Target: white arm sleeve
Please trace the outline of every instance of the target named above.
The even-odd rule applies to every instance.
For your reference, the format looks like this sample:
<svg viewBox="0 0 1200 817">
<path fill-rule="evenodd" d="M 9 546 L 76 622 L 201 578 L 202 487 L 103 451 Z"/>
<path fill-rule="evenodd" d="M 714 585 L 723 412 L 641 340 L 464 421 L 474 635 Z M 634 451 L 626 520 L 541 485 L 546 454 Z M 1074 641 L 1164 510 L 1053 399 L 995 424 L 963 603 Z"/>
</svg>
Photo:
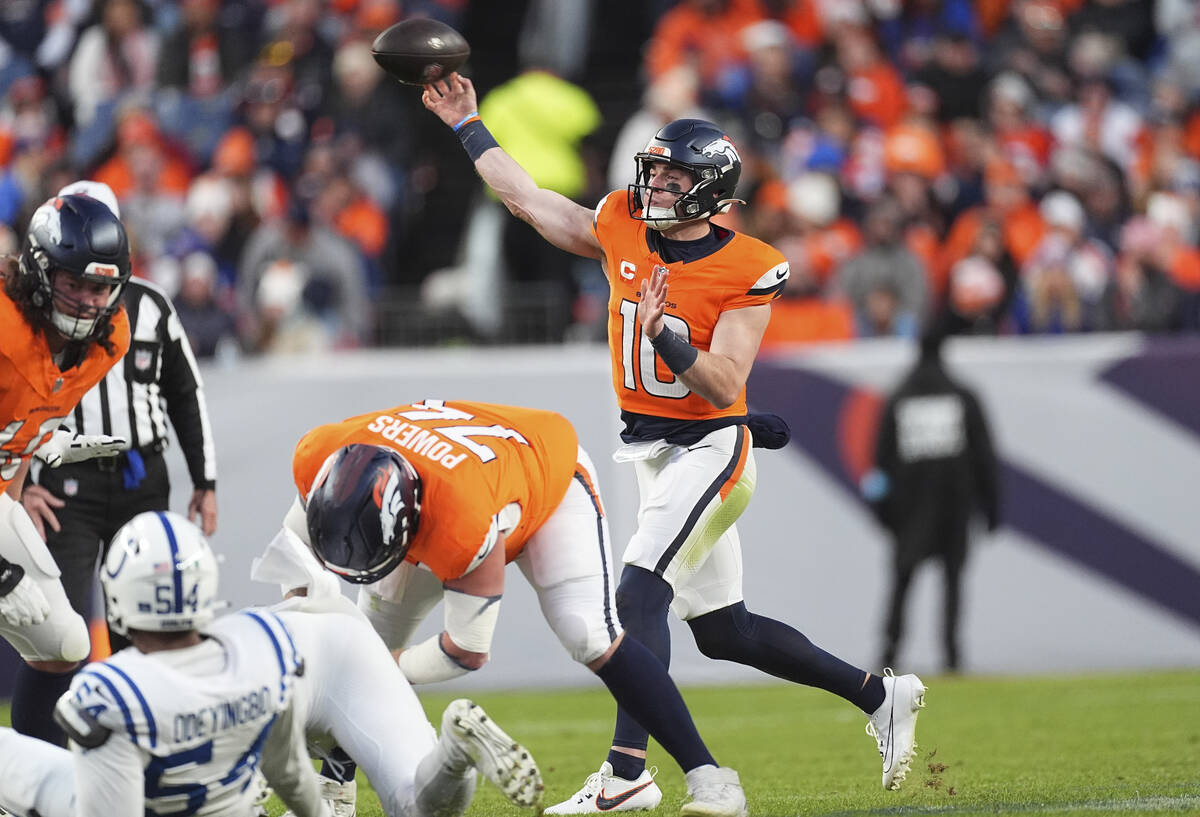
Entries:
<svg viewBox="0 0 1200 817">
<path fill-rule="evenodd" d="M 142 751 L 123 735 L 114 734 L 99 747 L 92 749 L 84 749 L 71 742 L 74 764 L 76 799 L 75 817 L 111 817 L 115 815 L 140 815 L 144 813 L 144 760 Z"/>
<path fill-rule="evenodd" d="M 275 792 L 297 817 L 326 817 L 327 809 L 319 793 L 318 782 L 310 759 L 307 753 L 302 724 L 294 717 L 294 706 L 290 706 L 279 714 L 264 745 L 262 757 L 262 771 Z"/>
<path fill-rule="evenodd" d="M 447 589 L 444 594 L 445 633 L 455 645 L 466 651 L 485 654 L 489 652 L 497 621 L 501 597 L 480 597 Z M 398 658 L 398 666 L 412 684 L 425 684 L 450 680 L 472 671 L 444 651 L 439 633 L 421 643 L 403 651 Z"/>
</svg>

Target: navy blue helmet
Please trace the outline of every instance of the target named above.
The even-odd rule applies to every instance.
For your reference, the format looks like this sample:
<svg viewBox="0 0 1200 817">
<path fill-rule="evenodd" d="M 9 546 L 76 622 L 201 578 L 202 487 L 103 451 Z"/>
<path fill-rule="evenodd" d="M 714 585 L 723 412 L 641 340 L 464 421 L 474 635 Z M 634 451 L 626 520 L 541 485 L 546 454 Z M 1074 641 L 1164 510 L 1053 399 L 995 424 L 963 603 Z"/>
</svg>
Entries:
<svg viewBox="0 0 1200 817">
<path fill-rule="evenodd" d="M 736 148 L 720 127 L 708 121 L 696 119 L 678 119 L 666 125 L 658 131 L 643 150 L 635 155 L 637 175 L 635 183 L 630 185 L 630 215 L 658 229 L 715 215 L 731 203 L 737 201 L 734 197 L 741 170 L 741 161 Z M 693 175 L 694 185 L 690 191 L 681 194 L 673 209 L 647 207 L 650 200 L 650 167 L 660 162 L 685 169 Z"/>
<path fill-rule="evenodd" d="M 373 583 L 390 573 L 403 561 L 418 530 L 422 492 L 421 477 L 406 459 L 390 448 L 364 444 L 353 444 L 339 449 L 327 459 L 319 471 L 306 503 L 307 526 L 314 554 L 325 567 L 350 582 L 364 584 Z"/>
<path fill-rule="evenodd" d="M 19 262 L 19 290 L 32 308 L 64 336 L 73 340 L 84 340 L 101 337 L 109 321 L 119 308 L 121 295 L 131 271 L 128 239 L 119 218 L 101 201 L 84 195 L 68 195 L 52 198 L 38 208 L 31 218 Z M 66 274 L 90 283 L 106 285 L 110 288 L 104 305 L 87 305 L 54 286 L 57 274 Z"/>
</svg>

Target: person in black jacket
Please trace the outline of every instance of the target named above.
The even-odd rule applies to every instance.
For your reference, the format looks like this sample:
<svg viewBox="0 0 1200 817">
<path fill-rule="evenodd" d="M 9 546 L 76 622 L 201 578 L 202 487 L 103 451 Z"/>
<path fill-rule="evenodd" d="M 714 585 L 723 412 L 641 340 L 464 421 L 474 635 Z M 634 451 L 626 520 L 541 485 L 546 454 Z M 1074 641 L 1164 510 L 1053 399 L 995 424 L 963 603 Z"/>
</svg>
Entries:
<svg viewBox="0 0 1200 817">
<path fill-rule="evenodd" d="M 970 524 L 976 511 L 981 513 L 989 530 L 995 530 L 999 521 L 997 463 L 986 416 L 977 396 L 946 372 L 940 355 L 944 332 L 934 329 L 922 337 L 919 359 L 888 399 L 883 412 L 875 448 L 875 467 L 863 481 L 863 492 L 877 517 L 894 537 L 893 584 L 885 628 L 885 641 L 882 666 L 894 663 L 903 635 L 905 601 L 916 568 L 929 557 L 942 560 L 944 571 L 944 652 L 947 671 L 959 670 L 961 657 L 958 635 L 962 570 L 967 554 Z"/>
</svg>

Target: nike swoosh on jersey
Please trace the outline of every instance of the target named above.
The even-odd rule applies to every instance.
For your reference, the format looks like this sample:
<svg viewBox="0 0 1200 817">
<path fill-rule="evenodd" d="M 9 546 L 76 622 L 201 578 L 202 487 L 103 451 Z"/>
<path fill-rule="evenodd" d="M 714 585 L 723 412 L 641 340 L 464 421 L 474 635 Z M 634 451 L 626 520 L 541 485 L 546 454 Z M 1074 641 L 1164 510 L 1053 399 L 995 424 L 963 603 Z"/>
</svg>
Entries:
<svg viewBox="0 0 1200 817">
<path fill-rule="evenodd" d="M 622 804 L 638 793 L 652 785 L 652 780 L 645 783 L 627 790 L 619 794 L 612 798 L 605 797 L 603 790 L 597 795 L 596 802 L 596 806 L 598 810 L 605 811 L 613 809 Z"/>
</svg>

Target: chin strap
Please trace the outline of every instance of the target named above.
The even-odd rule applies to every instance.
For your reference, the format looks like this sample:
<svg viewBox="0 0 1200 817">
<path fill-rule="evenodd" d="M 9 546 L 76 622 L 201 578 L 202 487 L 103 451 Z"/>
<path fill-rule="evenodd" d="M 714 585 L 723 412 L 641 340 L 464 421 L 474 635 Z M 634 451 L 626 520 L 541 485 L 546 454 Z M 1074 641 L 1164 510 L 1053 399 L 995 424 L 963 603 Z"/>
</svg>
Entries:
<svg viewBox="0 0 1200 817">
<path fill-rule="evenodd" d="M 713 215 L 719 215 L 727 212 L 736 204 L 746 205 L 746 201 L 735 198 L 721 200 L 718 202 Z"/>
</svg>

